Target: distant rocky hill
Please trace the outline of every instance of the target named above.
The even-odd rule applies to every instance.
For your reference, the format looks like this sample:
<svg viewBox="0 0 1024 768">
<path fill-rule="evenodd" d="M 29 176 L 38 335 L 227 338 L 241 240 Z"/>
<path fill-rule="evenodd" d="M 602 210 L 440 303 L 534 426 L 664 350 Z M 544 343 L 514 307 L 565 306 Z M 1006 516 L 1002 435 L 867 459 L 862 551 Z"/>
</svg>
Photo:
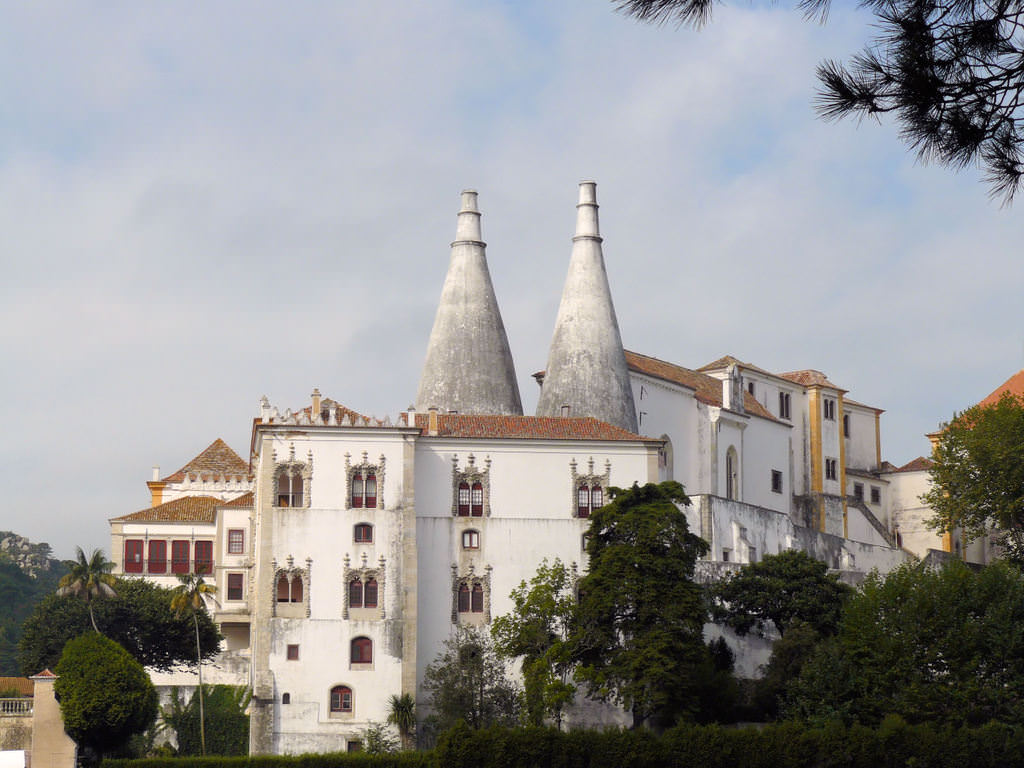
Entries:
<svg viewBox="0 0 1024 768">
<path fill-rule="evenodd" d="M 26 538 L 12 532 L 2 531 L 0 535 L 0 676 L 15 676 L 21 673 L 17 661 L 17 645 L 21 635 L 21 626 L 38 601 L 56 589 L 57 583 L 67 569 L 62 562 L 51 557 L 51 547 L 45 543 L 34 543 Z"/>
<path fill-rule="evenodd" d="M 9 531 L 0 531 L 0 558 L 6 557 L 15 564 L 27 575 L 34 578 L 60 568 L 60 562 L 52 558 L 52 548 L 46 543 L 33 543 L 28 539 Z"/>
</svg>

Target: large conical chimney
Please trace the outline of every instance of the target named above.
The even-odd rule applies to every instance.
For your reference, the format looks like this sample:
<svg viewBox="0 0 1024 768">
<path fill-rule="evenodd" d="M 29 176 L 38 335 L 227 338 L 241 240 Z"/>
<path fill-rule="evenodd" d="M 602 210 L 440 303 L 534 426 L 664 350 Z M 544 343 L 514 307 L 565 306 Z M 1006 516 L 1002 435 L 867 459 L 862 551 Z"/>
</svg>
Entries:
<svg viewBox="0 0 1024 768">
<path fill-rule="evenodd" d="M 477 209 L 477 192 L 469 190 L 462 192 L 462 206 L 458 216 L 456 237 L 451 247 L 451 259 L 429 343 L 416 400 L 416 410 L 424 412 L 435 405 L 442 413 L 453 412 L 469 414 L 503 414 L 522 415 L 522 406 L 511 353 L 486 262 L 485 245 L 481 238 L 480 215 Z"/>
<path fill-rule="evenodd" d="M 605 268 L 599 231 L 596 183 L 587 181 L 580 184 L 576 228 L 571 257 L 537 409 L 537 416 L 591 416 L 636 433 L 637 421 L 626 362 Z"/>
</svg>

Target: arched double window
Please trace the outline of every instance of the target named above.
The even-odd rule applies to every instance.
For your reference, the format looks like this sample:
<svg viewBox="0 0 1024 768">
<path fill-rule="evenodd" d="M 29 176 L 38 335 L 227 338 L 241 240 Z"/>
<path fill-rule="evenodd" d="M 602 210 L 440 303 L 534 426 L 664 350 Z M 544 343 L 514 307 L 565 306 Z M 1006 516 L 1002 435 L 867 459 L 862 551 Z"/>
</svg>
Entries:
<svg viewBox="0 0 1024 768">
<path fill-rule="evenodd" d="M 482 517 L 484 506 L 484 491 L 482 483 L 478 482 L 471 483 L 463 481 L 458 486 L 458 516 L 467 516 Z"/>
<path fill-rule="evenodd" d="M 334 686 L 330 691 L 330 710 L 331 714 L 348 713 L 353 713 L 353 693 L 350 687 L 342 685 Z"/>
<path fill-rule="evenodd" d="M 295 507 L 302 507 L 304 499 L 304 481 L 302 476 L 285 466 L 279 472 L 277 476 L 277 506 L 282 508 Z"/>
<path fill-rule="evenodd" d="M 577 489 L 577 516 L 581 518 L 588 518 L 595 511 L 604 505 L 604 494 L 602 486 L 598 484 L 581 483 Z"/>
<path fill-rule="evenodd" d="M 371 577 L 364 581 L 358 577 L 352 579 L 349 583 L 349 608 L 374 608 L 378 607 L 378 585 L 377 580 Z"/>
<path fill-rule="evenodd" d="M 289 579 L 287 574 L 282 573 L 277 579 L 276 590 L 276 601 L 279 603 L 299 603 L 303 602 L 303 582 L 301 577 L 296 575 Z"/>
<path fill-rule="evenodd" d="M 351 508 L 377 508 L 377 479 L 375 471 L 356 471 L 352 473 L 351 484 Z"/>
<path fill-rule="evenodd" d="M 459 585 L 458 600 L 458 613 L 482 613 L 484 609 L 484 592 L 483 587 L 480 583 L 475 583 L 471 586 L 465 582 Z"/>
<path fill-rule="evenodd" d="M 352 640 L 350 644 L 350 662 L 353 664 L 368 664 L 373 662 L 372 640 L 366 637 L 357 637 Z"/>
</svg>

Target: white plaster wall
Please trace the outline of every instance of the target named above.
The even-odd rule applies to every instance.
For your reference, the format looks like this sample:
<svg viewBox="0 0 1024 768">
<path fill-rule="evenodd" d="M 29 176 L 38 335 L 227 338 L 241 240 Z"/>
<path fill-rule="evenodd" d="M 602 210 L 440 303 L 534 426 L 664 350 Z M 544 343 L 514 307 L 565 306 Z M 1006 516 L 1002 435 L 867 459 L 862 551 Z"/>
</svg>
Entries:
<svg viewBox="0 0 1024 768">
<path fill-rule="evenodd" d="M 641 434 L 657 438 L 667 435 L 672 443 L 673 463 L 672 478 L 682 484 L 689 494 L 707 492 L 707 485 L 710 479 L 707 475 L 708 457 L 704 450 L 707 430 L 706 406 L 699 406 L 692 390 L 680 386 L 632 373 L 631 378 L 634 397 L 637 408 Z"/>
<path fill-rule="evenodd" d="M 888 546 L 888 542 L 866 518 L 858 508 L 850 504 L 847 508 L 847 535 L 850 540 L 882 546 Z"/>
<path fill-rule="evenodd" d="M 810 416 L 809 412 L 810 400 L 807 390 L 801 388 L 793 391 L 792 396 L 792 412 L 791 453 L 793 485 L 792 494 L 797 495 L 806 495 L 811 489 L 810 423 Z"/>
<path fill-rule="evenodd" d="M 838 495 L 845 495 L 845 490 L 841 484 L 842 473 L 840 447 L 842 438 L 842 422 L 839 414 L 838 393 L 834 390 L 822 388 L 817 406 L 822 410 L 821 428 L 822 438 L 822 459 L 830 458 L 836 460 L 837 464 L 836 480 L 826 479 L 823 464 L 822 477 L 823 481 L 822 490 L 825 494 Z M 827 398 L 836 401 L 836 418 L 832 420 L 824 419 L 824 402 Z"/>
<path fill-rule="evenodd" d="M 877 469 L 877 454 L 875 412 L 869 409 L 844 403 L 844 414 L 849 416 L 850 428 L 850 438 L 845 438 L 846 460 L 846 466 L 864 470 Z"/>
<path fill-rule="evenodd" d="M 931 508 L 920 502 L 920 496 L 931 488 L 930 475 L 926 470 L 914 472 L 899 472 L 884 474 L 884 478 L 889 480 L 889 500 L 892 525 L 898 527 L 901 535 L 903 547 L 920 557 L 924 557 L 929 549 L 942 549 L 942 536 L 936 531 L 928 528 L 925 523 L 933 514 Z"/>
<path fill-rule="evenodd" d="M 746 502 L 789 514 L 792 496 L 792 478 L 790 472 L 789 447 L 791 428 L 787 424 L 769 421 L 758 417 L 751 417 L 743 435 L 744 448 L 742 462 L 744 466 L 742 499 Z M 776 493 L 771 490 L 771 470 L 779 470 L 783 476 L 782 493 Z"/>
</svg>

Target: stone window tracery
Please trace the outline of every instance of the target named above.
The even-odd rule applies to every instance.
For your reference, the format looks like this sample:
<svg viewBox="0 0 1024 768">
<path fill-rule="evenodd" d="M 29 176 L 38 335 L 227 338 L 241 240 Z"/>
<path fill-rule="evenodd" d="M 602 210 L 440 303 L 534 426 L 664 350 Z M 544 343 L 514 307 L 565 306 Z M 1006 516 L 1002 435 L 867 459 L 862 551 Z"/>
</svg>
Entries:
<svg viewBox="0 0 1024 768">
<path fill-rule="evenodd" d="M 572 502 L 573 516 L 579 518 L 588 518 L 595 511 L 604 505 L 608 499 L 608 489 L 610 482 L 610 461 L 605 461 L 605 470 L 603 474 L 594 474 L 594 460 L 591 456 L 588 461 L 587 474 L 578 474 L 575 458 L 570 463 L 570 470 L 572 482 Z"/>
<path fill-rule="evenodd" d="M 367 451 L 363 451 L 361 455 L 361 462 L 355 465 L 351 464 L 351 454 L 345 453 L 346 483 L 346 509 L 383 509 L 383 486 L 385 470 L 385 457 L 381 454 L 376 465 L 369 463 Z"/>
<path fill-rule="evenodd" d="M 306 462 L 296 461 L 294 443 L 289 448 L 289 458 L 282 462 L 277 462 L 276 451 L 274 455 L 274 470 L 273 493 L 274 505 L 279 508 L 308 508 L 310 504 L 310 490 L 313 464 L 312 451 L 308 453 Z"/>
<path fill-rule="evenodd" d="M 274 575 L 272 598 L 272 615 L 276 617 L 291 618 L 304 618 L 310 616 L 309 593 L 311 565 L 312 559 L 306 558 L 306 568 L 295 567 L 293 558 L 289 556 L 284 567 L 279 566 L 276 560 L 272 562 Z"/>
<path fill-rule="evenodd" d="M 362 554 L 360 567 L 354 568 L 350 567 L 350 559 L 347 554 L 344 559 L 343 580 L 343 607 L 342 614 L 344 619 L 385 619 L 384 594 L 386 563 L 385 557 L 380 556 L 376 567 L 369 566 L 366 554 Z"/>
<path fill-rule="evenodd" d="M 491 565 L 485 566 L 483 574 L 477 574 L 472 563 L 464 574 L 459 574 L 457 565 L 452 564 L 452 598 L 451 619 L 453 624 L 462 623 L 491 623 Z"/>
<path fill-rule="evenodd" d="M 491 461 L 489 457 L 485 458 L 483 469 L 477 466 L 475 455 L 469 454 L 465 468 L 459 469 L 457 455 L 452 457 L 452 483 L 453 495 L 452 512 L 453 516 L 468 517 L 479 517 L 490 516 L 490 469 Z"/>
</svg>

